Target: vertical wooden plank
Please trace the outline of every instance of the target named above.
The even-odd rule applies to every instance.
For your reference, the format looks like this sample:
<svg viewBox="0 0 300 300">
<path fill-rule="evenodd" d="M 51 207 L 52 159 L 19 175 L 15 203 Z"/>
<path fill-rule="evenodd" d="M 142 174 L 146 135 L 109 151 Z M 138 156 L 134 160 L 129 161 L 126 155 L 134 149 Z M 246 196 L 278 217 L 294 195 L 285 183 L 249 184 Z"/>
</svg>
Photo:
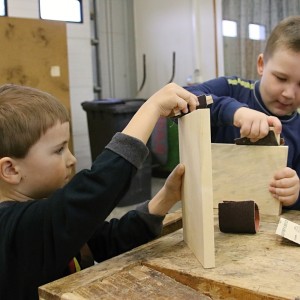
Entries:
<svg viewBox="0 0 300 300">
<path fill-rule="evenodd" d="M 215 267 L 214 223 L 213 206 L 212 164 L 210 125 L 210 113 L 209 109 L 199 109 L 179 119 L 179 140 L 180 162 L 185 165 L 185 172 L 183 186 L 182 208 L 183 212 L 183 232 L 184 240 L 200 262 L 204 268 L 211 268 Z"/>
</svg>

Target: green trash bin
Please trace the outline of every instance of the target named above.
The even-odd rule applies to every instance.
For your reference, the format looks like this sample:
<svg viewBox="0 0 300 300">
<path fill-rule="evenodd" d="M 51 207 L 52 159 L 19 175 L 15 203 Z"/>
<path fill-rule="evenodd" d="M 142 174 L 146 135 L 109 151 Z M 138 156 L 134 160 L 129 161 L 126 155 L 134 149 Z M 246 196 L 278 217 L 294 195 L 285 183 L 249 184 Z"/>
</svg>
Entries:
<svg viewBox="0 0 300 300">
<path fill-rule="evenodd" d="M 90 144 L 92 160 L 95 160 L 96 158 L 110 141 L 114 134 L 123 130 L 135 113 L 145 101 L 145 99 L 100 99 L 98 100 L 86 101 L 81 103 L 82 107 L 86 112 L 87 116 L 88 127 Z M 118 206 L 126 206 L 140 203 L 151 198 L 151 179 L 152 173 L 151 156 L 149 153 L 149 156 L 133 178 L 129 189 L 124 197 L 123 197 Z"/>
</svg>

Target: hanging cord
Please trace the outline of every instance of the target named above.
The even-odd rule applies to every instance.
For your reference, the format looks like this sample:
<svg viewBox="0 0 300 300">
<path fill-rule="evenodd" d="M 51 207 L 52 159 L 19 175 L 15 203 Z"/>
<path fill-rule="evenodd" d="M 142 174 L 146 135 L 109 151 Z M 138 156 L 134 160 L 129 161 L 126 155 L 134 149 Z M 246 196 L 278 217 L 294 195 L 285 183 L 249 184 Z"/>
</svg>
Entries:
<svg viewBox="0 0 300 300">
<path fill-rule="evenodd" d="M 147 55 L 143 54 L 143 79 L 140 87 L 137 93 L 137 94 L 141 92 L 145 84 L 146 80 L 146 56 Z"/>
<path fill-rule="evenodd" d="M 174 52 L 173 51 L 172 64 L 172 75 L 170 81 L 167 83 L 170 83 L 174 80 L 175 74 L 176 57 L 176 53 Z"/>
</svg>

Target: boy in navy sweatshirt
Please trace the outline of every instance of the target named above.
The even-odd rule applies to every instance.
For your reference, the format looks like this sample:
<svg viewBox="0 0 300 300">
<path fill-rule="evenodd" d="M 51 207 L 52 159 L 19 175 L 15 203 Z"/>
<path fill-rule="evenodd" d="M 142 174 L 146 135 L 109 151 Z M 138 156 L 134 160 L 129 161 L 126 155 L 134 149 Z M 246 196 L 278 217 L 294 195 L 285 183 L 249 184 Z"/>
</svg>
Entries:
<svg viewBox="0 0 300 300">
<path fill-rule="evenodd" d="M 261 78 L 259 81 L 245 80 L 235 76 L 229 77 L 222 77 L 208 81 L 198 85 L 186 87 L 185 88 L 195 94 L 211 94 L 214 101 L 211 107 L 211 126 L 212 142 L 219 143 L 234 143 L 234 139 L 240 137 L 247 137 L 254 141 L 262 138 L 268 134 L 270 125 L 274 127 L 275 132 L 280 133 L 289 149 L 287 167 L 275 173 L 269 186 L 269 190 L 273 197 L 281 201 L 285 208 L 300 210 L 299 186 L 300 166 L 300 118 L 297 110 L 300 106 L 300 16 L 285 18 L 275 27 L 268 38 L 264 53 L 258 55 L 257 70 Z"/>
</svg>

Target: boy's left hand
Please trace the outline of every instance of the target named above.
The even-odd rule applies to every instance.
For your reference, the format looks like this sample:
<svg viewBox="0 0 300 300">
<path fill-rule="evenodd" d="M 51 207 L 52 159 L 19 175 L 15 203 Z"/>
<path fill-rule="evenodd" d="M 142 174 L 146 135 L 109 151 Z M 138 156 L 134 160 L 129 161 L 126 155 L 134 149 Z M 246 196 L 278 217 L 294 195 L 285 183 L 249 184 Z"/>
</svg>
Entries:
<svg viewBox="0 0 300 300">
<path fill-rule="evenodd" d="M 273 178 L 270 183 L 269 190 L 273 197 L 277 199 L 281 202 L 283 206 L 289 206 L 294 204 L 298 200 L 300 187 L 299 178 L 295 170 L 288 167 L 285 167 L 275 173 Z"/>
<path fill-rule="evenodd" d="M 185 168 L 183 164 L 178 164 L 166 180 L 164 185 L 158 192 L 151 200 L 148 205 L 149 213 L 151 214 L 163 216 L 170 210 L 175 203 L 181 200 L 181 189 L 184 172 Z"/>
</svg>

